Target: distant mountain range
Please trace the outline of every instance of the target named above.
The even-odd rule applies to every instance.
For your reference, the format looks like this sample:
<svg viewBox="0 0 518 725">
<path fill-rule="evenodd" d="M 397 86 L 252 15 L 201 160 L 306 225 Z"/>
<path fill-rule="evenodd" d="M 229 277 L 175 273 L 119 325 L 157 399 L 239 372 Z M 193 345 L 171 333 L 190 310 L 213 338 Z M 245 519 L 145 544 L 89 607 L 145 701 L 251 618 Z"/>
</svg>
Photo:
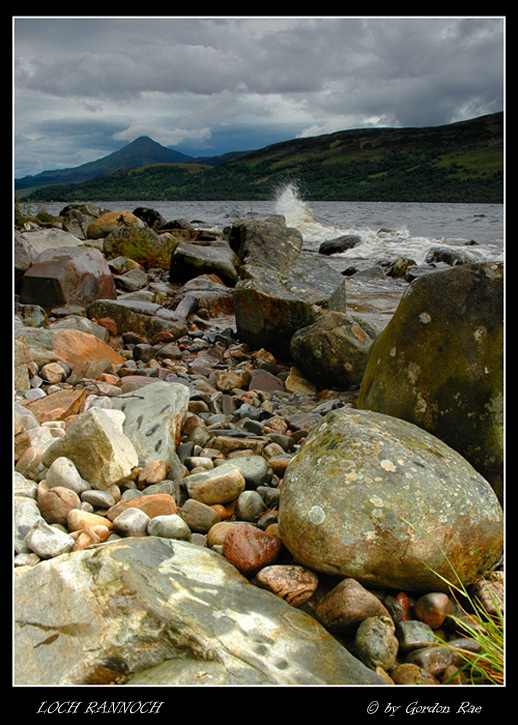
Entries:
<svg viewBox="0 0 518 725">
<path fill-rule="evenodd" d="M 161 163 L 202 163 L 206 165 L 214 165 L 235 157 L 239 153 L 227 154 L 221 156 L 196 159 L 180 152 L 163 146 L 146 136 L 141 136 L 121 149 L 110 154 L 96 161 L 83 164 L 77 167 L 51 171 L 45 171 L 33 176 L 29 175 L 19 179 L 15 179 L 15 191 L 31 188 L 38 188 L 52 184 L 60 184 L 77 183 L 89 180 L 101 175 L 108 174 L 121 169 L 134 169 Z"/>
<path fill-rule="evenodd" d="M 31 201 L 234 200 L 271 199 L 278 185 L 296 179 L 305 198 L 315 200 L 344 201 L 471 202 L 503 203 L 503 112 L 457 123 L 426 128 L 363 128 L 277 143 L 258 150 L 209 158 L 193 158 L 162 146 L 147 137 L 140 137 L 122 149 L 96 161 L 71 169 L 47 172 L 17 180 L 14 186 L 20 199 L 30 197 Z"/>
</svg>

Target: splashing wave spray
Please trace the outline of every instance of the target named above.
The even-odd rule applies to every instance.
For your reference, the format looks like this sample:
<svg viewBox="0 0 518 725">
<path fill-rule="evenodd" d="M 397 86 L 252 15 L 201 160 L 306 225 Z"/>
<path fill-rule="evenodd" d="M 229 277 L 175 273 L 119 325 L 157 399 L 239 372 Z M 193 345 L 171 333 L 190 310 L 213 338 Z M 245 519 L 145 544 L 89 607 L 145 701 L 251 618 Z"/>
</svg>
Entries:
<svg viewBox="0 0 518 725">
<path fill-rule="evenodd" d="M 288 226 L 296 228 L 302 233 L 306 249 L 317 252 L 321 242 L 352 234 L 362 239 L 359 244 L 335 256 L 336 257 L 377 260 L 382 258 L 407 257 L 413 259 L 417 264 L 422 264 L 431 248 L 439 246 L 448 247 L 457 247 L 464 243 L 438 238 L 411 236 L 406 225 L 400 225 L 396 228 L 373 229 L 365 226 L 337 226 L 328 222 L 316 214 L 307 202 L 303 200 L 298 184 L 294 181 L 289 181 L 278 188 L 275 198 L 275 212 L 284 215 Z M 479 247 L 469 247 L 469 254 L 476 261 L 483 261 L 492 257 L 494 253 Z"/>
</svg>

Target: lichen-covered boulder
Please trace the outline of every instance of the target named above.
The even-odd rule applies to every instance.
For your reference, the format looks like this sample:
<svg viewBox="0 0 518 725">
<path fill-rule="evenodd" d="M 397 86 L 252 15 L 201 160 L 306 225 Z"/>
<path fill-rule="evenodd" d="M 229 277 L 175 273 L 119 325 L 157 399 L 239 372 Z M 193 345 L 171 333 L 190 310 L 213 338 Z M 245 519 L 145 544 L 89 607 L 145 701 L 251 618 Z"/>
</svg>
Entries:
<svg viewBox="0 0 518 725">
<path fill-rule="evenodd" d="M 296 365 L 312 382 L 327 388 L 347 389 L 351 386 L 360 384 L 371 347 L 378 333 L 369 323 L 358 320 L 342 312 L 330 312 L 322 313 L 313 324 L 296 332 L 291 339 L 290 350 Z"/>
<path fill-rule="evenodd" d="M 122 210 L 120 211 L 108 211 L 94 219 L 88 226 L 86 232 L 87 239 L 100 239 L 121 228 L 145 228 L 146 224 L 139 217 L 128 211 Z"/>
<path fill-rule="evenodd" d="M 373 410 L 407 420 L 432 433 L 460 453 L 489 481 L 502 501 L 503 448 L 503 263 L 482 263 L 464 265 L 416 279 L 402 298 L 393 317 L 373 345 L 359 394 L 358 407 Z"/>
<path fill-rule="evenodd" d="M 486 573 L 500 559 L 503 543 L 502 508 L 491 486 L 462 456 L 432 435 L 411 423 L 375 412 L 344 407 L 329 413 L 314 428 L 287 468 L 281 490 L 278 524 L 283 543 L 300 563 L 317 571 L 353 578 L 368 586 L 388 587 L 412 591 L 447 590 L 447 586 L 434 572 L 456 583 L 456 575 L 466 586 Z"/>
<path fill-rule="evenodd" d="M 326 262 L 303 252 L 296 265 L 281 272 L 266 266 L 249 264 L 241 268 L 240 273 L 245 276 L 234 288 L 234 303 L 237 333 L 240 340 L 255 349 L 264 348 L 279 356 L 290 356 L 290 340 L 295 332 L 314 323 L 323 310 L 346 311 L 346 301 L 345 280 L 340 273 L 330 267 Z"/>
</svg>

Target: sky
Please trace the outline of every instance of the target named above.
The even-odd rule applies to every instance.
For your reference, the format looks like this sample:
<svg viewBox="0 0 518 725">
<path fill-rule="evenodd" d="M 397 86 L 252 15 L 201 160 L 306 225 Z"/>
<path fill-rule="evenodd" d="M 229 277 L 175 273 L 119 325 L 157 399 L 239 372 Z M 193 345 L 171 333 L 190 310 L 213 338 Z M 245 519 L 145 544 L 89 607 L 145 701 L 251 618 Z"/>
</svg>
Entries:
<svg viewBox="0 0 518 725">
<path fill-rule="evenodd" d="M 196 17 L 13 16 L 13 137 L 15 177 L 77 166 L 106 156 L 145 134 L 161 144 L 195 157 L 258 149 L 277 142 L 362 127 L 406 127 L 437 126 L 504 110 L 504 77 L 505 17 L 318 17 L 312 16 Z"/>
</svg>

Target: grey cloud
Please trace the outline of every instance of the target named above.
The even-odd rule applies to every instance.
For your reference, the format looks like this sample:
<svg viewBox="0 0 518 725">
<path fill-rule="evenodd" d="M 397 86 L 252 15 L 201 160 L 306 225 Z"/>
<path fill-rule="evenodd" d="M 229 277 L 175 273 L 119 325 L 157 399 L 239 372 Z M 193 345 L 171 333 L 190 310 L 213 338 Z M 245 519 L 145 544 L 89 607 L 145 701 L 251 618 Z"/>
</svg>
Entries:
<svg viewBox="0 0 518 725">
<path fill-rule="evenodd" d="M 260 148 L 261 139 L 326 132 L 365 125 L 436 125 L 503 109 L 503 21 L 493 18 L 86 18 L 15 18 L 15 85 L 17 138 L 16 145 L 17 167 L 29 168 L 36 148 L 46 150 L 39 155 L 42 164 L 50 157 L 56 127 L 72 141 L 54 146 L 52 168 L 71 165 L 65 161 L 75 147 L 75 155 L 97 154 L 100 143 L 114 150 L 137 129 L 149 129 L 148 136 L 188 147 L 213 148 L 215 153 L 232 138 L 250 148 Z"/>
</svg>

